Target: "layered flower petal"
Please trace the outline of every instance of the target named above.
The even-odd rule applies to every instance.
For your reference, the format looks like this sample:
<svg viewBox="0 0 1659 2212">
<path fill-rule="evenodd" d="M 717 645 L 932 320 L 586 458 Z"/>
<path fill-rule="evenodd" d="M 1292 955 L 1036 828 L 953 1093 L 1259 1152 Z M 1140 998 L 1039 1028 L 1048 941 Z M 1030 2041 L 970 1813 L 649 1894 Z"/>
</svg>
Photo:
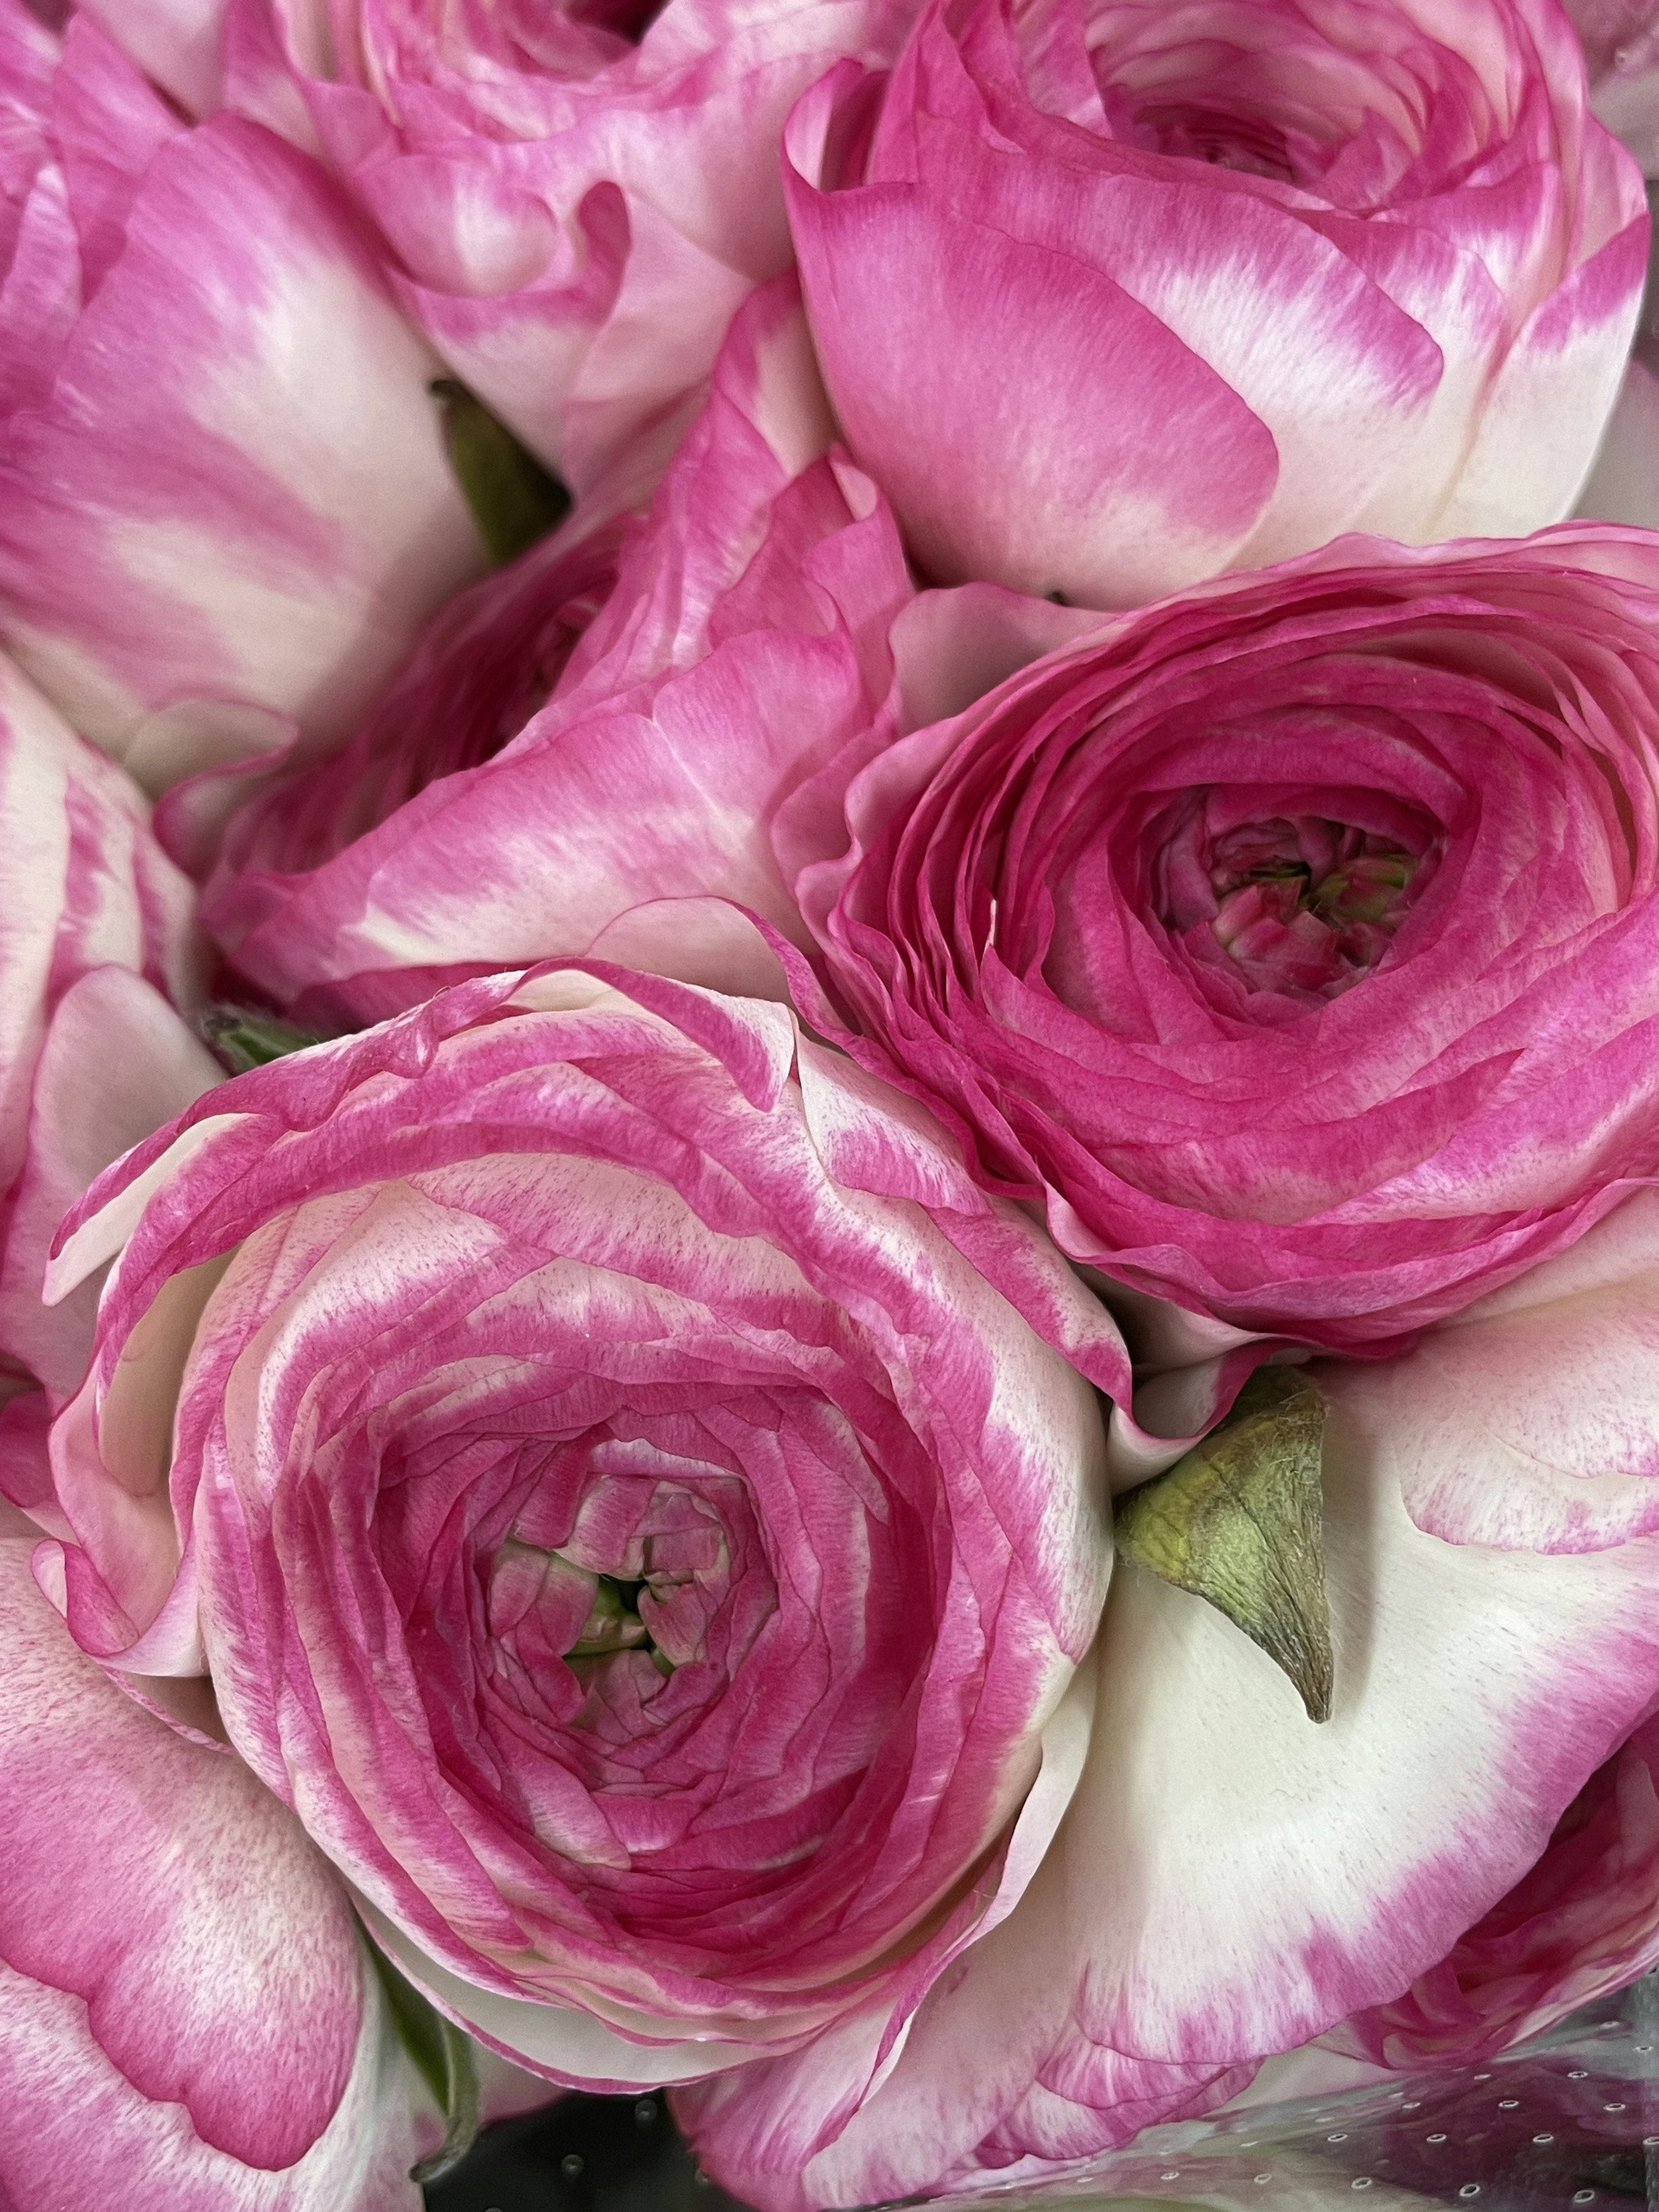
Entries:
<svg viewBox="0 0 1659 2212">
<path fill-rule="evenodd" d="M 221 1074 L 184 1019 L 198 1011 L 205 951 L 196 936 L 188 885 L 155 842 L 140 793 L 119 771 L 71 732 L 14 665 L 0 656 L 0 1492 L 33 1511 L 50 1508 L 51 1486 L 45 1451 L 45 1423 L 77 1389 L 90 1355 L 95 1300 L 92 1285 L 51 1312 L 40 1297 L 47 1251 L 64 1212 L 118 1154 L 186 1106 Z"/>
<path fill-rule="evenodd" d="M 909 0 L 795 0 L 760 10 L 720 0 L 459 10 L 427 0 L 335 9 L 327 22 L 296 0 L 215 0 L 208 6 L 153 0 L 126 30 L 117 9 L 104 11 L 110 33 L 173 89 L 186 85 L 325 153 L 378 228 L 398 296 L 453 370 L 583 494 L 647 427 L 694 404 L 730 319 L 750 289 L 788 267 L 791 253 L 778 169 L 778 143 L 791 103 L 842 56 L 890 60 L 915 13 Z"/>
<path fill-rule="evenodd" d="M 1129 1363 L 1112 1323 L 1019 1212 L 982 1198 L 924 1120 L 797 1032 L 786 1010 L 622 974 L 557 969 L 461 985 L 383 1028 L 289 1057 L 222 1088 L 103 1177 L 67 1227 L 54 1293 L 124 1247 L 103 1298 L 93 1374 L 52 1431 L 59 1504 L 75 1539 L 44 1551 L 40 1571 L 82 1644 L 133 1674 L 182 1675 L 206 1661 L 231 1740 L 347 1875 L 416 1979 L 487 2039 L 562 2080 L 670 2081 L 804 2041 L 873 2006 L 882 2016 L 870 2065 L 964 1942 L 1009 1909 L 1070 1797 L 1086 1732 L 1058 1708 L 1095 1631 L 1109 1564 L 1105 1438 L 1091 1385 L 1020 1316 L 1027 1307 L 1125 1401 Z"/>
<path fill-rule="evenodd" d="M 1557 9 L 1526 0 L 1494 0 L 1452 23 L 1405 5 L 1256 9 L 933 0 L 890 76 L 849 61 L 812 88 L 791 115 L 785 152 L 791 221 L 817 346 L 852 452 L 886 491 L 921 566 L 939 582 L 982 576 L 1102 609 L 1136 605 L 1221 571 L 1283 559 L 1355 528 L 1413 540 L 1535 527 L 1570 511 L 1615 394 L 1642 289 L 1648 222 L 1633 166 L 1586 110 L 1583 62 Z"/>
<path fill-rule="evenodd" d="M 1033 663 L 957 716 L 845 761 L 817 781 L 811 823 L 793 821 L 796 890 L 834 987 L 858 1017 L 851 1050 L 949 1114 L 988 1184 L 1042 1203 L 1056 1239 L 1075 1261 L 1232 1326 L 1359 1352 L 1391 1346 L 1571 1244 L 1659 1165 L 1659 1106 L 1650 1080 L 1659 793 L 1658 571 L 1647 533 L 1584 524 L 1517 544 L 1452 546 L 1418 554 L 1368 539 L 1152 609 Z"/>
<path fill-rule="evenodd" d="M 564 591 L 585 579 L 602 547 L 574 517 L 569 562 L 557 540 L 528 558 L 521 586 L 505 574 L 452 614 L 431 647 L 405 672 L 337 769 L 257 801 L 231 832 L 228 862 L 210 887 L 204 917 L 241 972 L 279 1003 L 334 1024 L 416 1003 L 440 976 L 586 951 L 610 924 L 648 903 L 720 894 L 799 936 L 800 925 L 765 830 L 785 799 L 879 715 L 895 678 L 885 633 L 914 594 L 888 514 L 864 479 L 829 452 L 829 423 L 791 279 L 760 291 L 733 327 L 706 409 L 658 493 L 647 526 L 620 557 L 616 582 L 546 706 L 486 761 L 502 725 L 490 719 L 473 752 L 451 700 L 485 696 L 477 656 L 481 622 L 513 665 L 520 609 L 566 628 Z M 721 954 L 704 968 L 683 919 L 668 919 L 647 961 L 639 940 L 615 955 L 683 974 L 737 988 L 747 981 Z"/>
</svg>

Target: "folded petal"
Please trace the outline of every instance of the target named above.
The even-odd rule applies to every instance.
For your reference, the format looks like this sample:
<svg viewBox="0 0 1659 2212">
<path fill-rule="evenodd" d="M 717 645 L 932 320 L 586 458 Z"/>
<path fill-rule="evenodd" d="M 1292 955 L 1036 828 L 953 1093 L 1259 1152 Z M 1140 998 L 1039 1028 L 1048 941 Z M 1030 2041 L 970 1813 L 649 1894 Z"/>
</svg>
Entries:
<svg viewBox="0 0 1659 2212">
<path fill-rule="evenodd" d="M 778 142 L 791 104 L 843 53 L 885 59 L 896 46 L 911 12 L 906 0 L 786 0 L 759 12 L 729 0 L 675 0 L 668 7 L 543 9 L 530 30 L 491 9 L 447 13 L 441 33 L 418 0 L 394 0 L 334 21 L 326 35 L 301 7 L 232 9 L 227 103 L 327 152 L 385 242 L 388 273 L 402 303 L 452 368 L 582 495 L 638 437 L 669 416 L 692 412 L 729 320 L 750 290 L 787 268 L 791 256 L 778 170 Z"/>
<path fill-rule="evenodd" d="M 0 1490 L 33 1511 L 49 1504 L 44 1422 L 77 1388 L 89 1353 L 96 1293 L 90 1285 L 54 1312 L 40 1302 L 44 1267 L 58 1220 L 103 1167 L 220 1075 L 184 1019 L 197 1008 L 204 950 L 196 937 L 190 889 L 153 840 L 142 797 L 120 771 L 70 731 L 10 660 L 0 655 L 0 847 L 5 854 L 0 972 L 0 1336 L 7 1401 L 0 1408 Z M 112 1064 L 123 1068 L 121 1082 L 107 1079 Z"/>
</svg>

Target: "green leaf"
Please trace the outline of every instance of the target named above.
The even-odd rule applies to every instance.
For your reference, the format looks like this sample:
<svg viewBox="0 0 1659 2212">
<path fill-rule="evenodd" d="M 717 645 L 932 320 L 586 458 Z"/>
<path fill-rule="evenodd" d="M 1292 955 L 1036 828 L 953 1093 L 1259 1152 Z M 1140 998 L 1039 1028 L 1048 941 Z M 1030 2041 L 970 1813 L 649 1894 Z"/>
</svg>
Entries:
<svg viewBox="0 0 1659 2212">
<path fill-rule="evenodd" d="M 321 1042 L 319 1036 L 259 1010 L 227 1004 L 214 1006 L 201 1018 L 200 1030 L 210 1048 L 232 1074 L 239 1074 Z"/>
<path fill-rule="evenodd" d="M 481 2125 L 480 2092 L 475 2047 L 468 2036 L 438 2012 L 370 1940 L 368 1948 L 401 2039 L 445 2118 L 446 2136 L 438 2149 L 410 2168 L 410 2179 L 421 2187 L 441 2179 L 460 2163 L 476 2140 Z"/>
<path fill-rule="evenodd" d="M 442 434 L 450 462 L 486 546 L 498 566 L 511 562 L 556 527 L 571 510 L 569 490 L 464 385 L 452 379 L 439 379 L 428 386 L 441 408 Z"/>
<path fill-rule="evenodd" d="M 1117 1550 L 1164 1579 L 1215 1605 L 1267 1653 L 1297 1686 L 1310 1719 L 1322 1723 L 1331 1713 L 1334 1668 L 1324 1576 L 1321 1472 L 1325 1404 L 1319 1392 L 1297 1369 L 1260 1368 L 1240 1395 L 1228 1420 L 1162 1475 L 1124 1496 L 1115 1514 L 1115 1535 Z"/>
</svg>

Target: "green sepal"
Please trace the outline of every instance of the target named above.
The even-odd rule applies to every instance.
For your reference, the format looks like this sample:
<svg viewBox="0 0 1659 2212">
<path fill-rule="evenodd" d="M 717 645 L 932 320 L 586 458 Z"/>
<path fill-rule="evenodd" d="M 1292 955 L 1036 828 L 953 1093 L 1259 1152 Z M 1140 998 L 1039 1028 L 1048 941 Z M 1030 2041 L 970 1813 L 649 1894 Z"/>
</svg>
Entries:
<svg viewBox="0 0 1659 2212">
<path fill-rule="evenodd" d="M 475 2047 L 470 2038 L 435 2008 L 369 1940 L 368 1948 L 400 2039 L 447 2124 L 444 2140 L 437 2149 L 410 2168 L 410 2179 L 422 2187 L 443 2179 L 459 2165 L 475 2142 L 481 2125 L 480 2089 Z"/>
<path fill-rule="evenodd" d="M 1311 1720 L 1326 1721 L 1333 1709 L 1334 1664 L 1324 1574 L 1321 1474 L 1325 1407 L 1322 1395 L 1298 1370 L 1259 1368 L 1241 1394 L 1229 1419 L 1162 1475 L 1124 1496 L 1115 1514 L 1115 1539 L 1119 1553 L 1219 1609 L 1267 1654 L 1296 1686 Z"/>
<path fill-rule="evenodd" d="M 320 1036 L 263 1011 L 222 1003 L 209 1009 L 200 1021 L 200 1031 L 209 1048 L 233 1075 L 242 1073 L 321 1042 Z"/>
<path fill-rule="evenodd" d="M 439 378 L 428 387 L 440 405 L 442 434 L 449 461 L 488 550 L 499 566 L 511 562 L 556 527 L 569 512 L 573 502 L 568 490 L 463 383 Z"/>
</svg>

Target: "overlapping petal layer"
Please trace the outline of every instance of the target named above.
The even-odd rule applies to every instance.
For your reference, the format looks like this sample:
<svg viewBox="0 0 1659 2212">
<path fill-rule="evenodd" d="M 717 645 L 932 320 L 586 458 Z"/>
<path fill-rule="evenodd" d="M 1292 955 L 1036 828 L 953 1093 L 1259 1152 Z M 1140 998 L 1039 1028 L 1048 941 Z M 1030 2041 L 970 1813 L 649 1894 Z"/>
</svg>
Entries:
<svg viewBox="0 0 1659 2212">
<path fill-rule="evenodd" d="M 1065 1806 L 1084 1740 L 1059 1700 L 1094 1633 L 1108 1564 L 1104 1440 L 1091 1387 L 1019 1317 L 1012 1297 L 1127 1398 L 1128 1363 L 1111 1324 L 1021 1215 L 984 1200 L 918 1116 L 895 1115 L 857 1069 L 799 1041 L 785 1010 L 657 982 L 562 971 L 460 985 L 410 1017 L 239 1078 L 127 1158 L 78 1209 L 56 1288 L 125 1248 L 102 1304 L 94 1373 L 53 1433 L 59 1498 L 75 1534 L 40 1569 L 82 1644 L 136 1674 L 185 1674 L 207 1661 L 231 1740 L 352 1881 L 419 1979 L 486 2036 L 565 2080 L 671 2081 L 802 2041 L 868 2002 L 901 2019 L 965 1939 L 1008 1907 Z"/>
<path fill-rule="evenodd" d="M 362 747 L 405 763 L 433 714 L 426 766 L 452 770 L 435 781 L 398 766 L 400 787 L 424 785 L 398 808 L 380 769 L 343 811 L 344 766 L 255 802 L 232 832 L 231 860 L 210 887 L 204 919 L 242 972 L 280 1004 L 336 1024 L 415 1004 L 440 977 L 582 951 L 627 915 L 629 935 L 606 939 L 607 955 L 732 989 L 749 988 L 754 960 L 718 915 L 664 903 L 720 894 L 799 936 L 799 921 L 766 830 L 784 799 L 882 716 L 895 677 L 886 633 L 914 593 L 888 514 L 866 481 L 829 450 L 830 424 L 791 278 L 758 292 L 733 325 L 706 408 L 660 488 L 646 528 L 621 556 L 616 585 L 548 705 L 489 760 L 466 763 L 451 699 L 472 696 L 478 634 L 459 605 L 434 651 L 412 664 L 367 727 L 349 760 L 368 771 Z M 506 575 L 481 588 L 490 631 L 520 600 Z M 563 557 L 552 543 L 530 560 L 562 580 Z M 338 830 L 368 811 L 375 825 L 348 843 Z M 538 604 L 542 585 L 526 569 L 526 607 Z"/>
<path fill-rule="evenodd" d="M 7 0 L 0 68 L 11 114 L 0 255 L 0 635 L 61 708 L 153 790 L 201 769 L 301 740 L 301 751 L 338 743 L 409 647 L 432 607 L 483 565 L 477 532 L 447 465 L 428 385 L 440 364 L 399 312 L 347 198 L 319 163 L 260 125 L 226 115 L 190 130 L 90 21 L 76 16 L 58 50 L 16 0 Z"/>
<path fill-rule="evenodd" d="M 585 492 L 651 423 L 694 402 L 731 317 L 750 289 L 788 267 L 792 257 L 777 160 L 783 123 L 794 100 L 843 55 L 884 64 L 896 52 L 915 13 L 913 0 L 785 0 L 766 8 L 711 0 L 455 9 L 444 0 L 373 0 L 324 11 L 299 0 L 150 0 L 144 9 L 94 8 L 113 37 L 202 114 L 223 103 L 324 152 L 376 224 L 399 300 L 451 368 L 574 485 Z"/>
<path fill-rule="evenodd" d="M 46 1254 L 61 1217 L 111 1160 L 191 1103 L 220 1073 L 182 1019 L 198 1008 L 205 951 L 196 935 L 188 886 L 152 838 L 145 802 L 126 778 L 70 730 L 15 665 L 0 655 L 0 1492 L 31 1510 L 48 1506 L 52 1492 L 45 1452 L 46 1422 L 77 1389 L 90 1355 L 95 1301 L 91 1285 L 50 1312 L 40 1298 Z"/>
<path fill-rule="evenodd" d="M 865 1030 L 854 1052 L 946 1110 L 990 1184 L 1045 1203 L 1053 1233 L 1073 1259 L 1233 1325 L 1359 1352 L 1394 1344 L 1565 1247 L 1659 1168 L 1659 1097 L 1652 1076 L 1659 950 L 1658 563 L 1647 533 L 1583 524 L 1518 544 L 1411 552 L 1378 541 L 1346 540 L 1313 558 L 1171 600 L 1030 665 L 961 714 L 846 765 L 838 853 L 799 870 L 795 886 L 833 978 Z"/>
<path fill-rule="evenodd" d="M 1354 528 L 1412 541 L 1534 528 L 1569 511 L 1614 397 L 1643 282 L 1648 222 L 1635 167 L 1587 110 L 1582 58 L 1559 9 L 1538 0 L 1482 0 L 1453 12 L 1398 4 L 1236 6 L 934 0 L 889 77 L 846 62 L 801 100 L 787 133 L 790 216 L 820 360 L 851 450 L 890 497 L 914 553 L 937 581 L 985 577 L 1099 608 L 1130 606 L 1221 571 L 1284 558 Z"/>
</svg>

